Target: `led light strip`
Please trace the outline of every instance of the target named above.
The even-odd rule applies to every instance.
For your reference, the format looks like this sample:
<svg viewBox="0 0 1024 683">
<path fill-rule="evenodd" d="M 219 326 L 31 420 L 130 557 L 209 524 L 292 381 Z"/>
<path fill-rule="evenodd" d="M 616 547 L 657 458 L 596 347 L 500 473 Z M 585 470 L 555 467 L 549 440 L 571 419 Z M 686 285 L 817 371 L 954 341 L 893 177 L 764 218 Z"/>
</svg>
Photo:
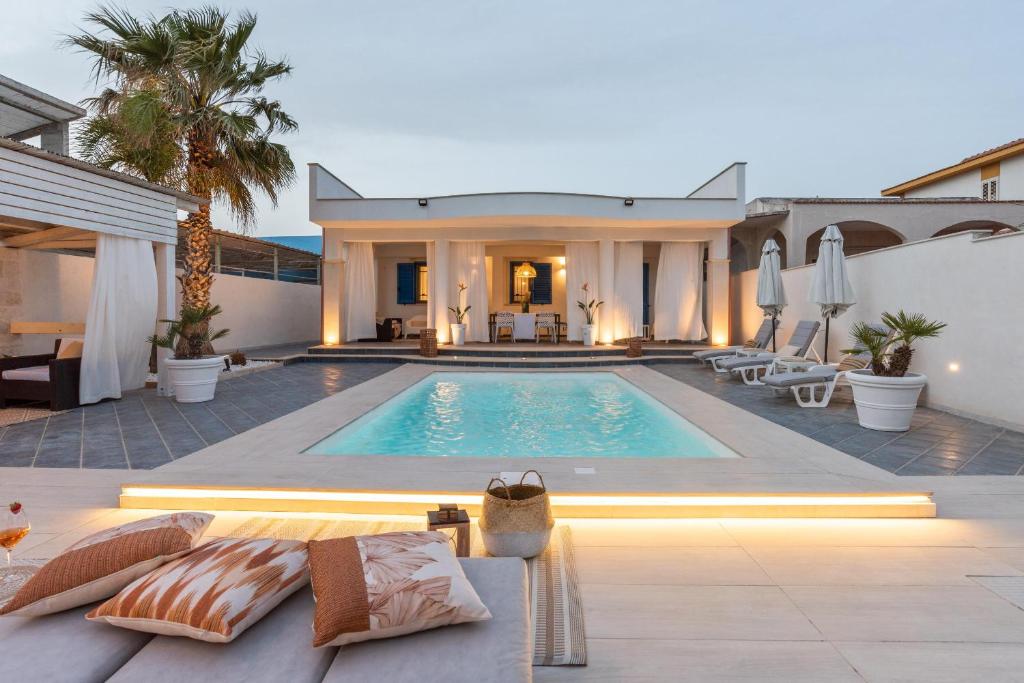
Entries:
<svg viewBox="0 0 1024 683">
<path fill-rule="evenodd" d="M 860 494 L 788 495 L 784 494 L 734 495 L 600 495 L 580 494 L 576 495 L 551 495 L 551 505 L 564 507 L 583 506 L 621 506 L 644 507 L 669 506 L 830 506 L 893 505 L 918 505 L 931 503 L 930 497 L 922 494 Z M 472 494 L 335 491 L 254 489 L 180 488 L 124 486 L 122 496 L 144 498 L 205 498 L 320 501 L 364 503 L 402 503 L 431 504 L 442 502 L 464 505 L 480 505 L 482 496 Z"/>
</svg>

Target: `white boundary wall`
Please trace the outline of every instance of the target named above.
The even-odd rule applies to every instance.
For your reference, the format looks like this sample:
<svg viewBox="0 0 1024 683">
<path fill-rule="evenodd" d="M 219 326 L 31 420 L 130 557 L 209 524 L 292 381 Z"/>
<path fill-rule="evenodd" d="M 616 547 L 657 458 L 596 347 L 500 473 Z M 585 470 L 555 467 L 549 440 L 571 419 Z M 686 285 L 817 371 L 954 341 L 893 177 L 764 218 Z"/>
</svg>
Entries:
<svg viewBox="0 0 1024 683">
<path fill-rule="evenodd" d="M 230 328 L 231 334 L 216 345 L 218 352 L 316 340 L 320 338 L 320 286 L 222 274 L 215 276 L 211 300 L 223 307 L 224 313 L 215 320 L 215 327 Z M 20 276 L 20 292 L 10 292 L 5 300 L 13 303 L 3 308 L 4 317 L 19 321 L 84 322 L 89 302 L 94 259 L 93 258 L 38 251 L 5 249 L 4 267 Z M 48 335 L 7 335 L 8 340 L 16 340 L 10 353 L 30 354 L 52 352 L 54 336 Z M 14 280 L 5 278 L 10 286 Z"/>
<path fill-rule="evenodd" d="M 911 368 L 927 375 L 930 381 L 922 400 L 930 406 L 1017 429 L 1024 428 L 1024 274 L 1024 232 L 985 237 L 980 233 L 959 233 L 848 257 L 849 277 L 859 302 L 831 325 L 829 359 L 839 359 L 839 349 L 850 347 L 849 328 L 858 321 L 879 321 L 882 312 L 902 309 L 949 323 L 940 338 L 920 341 Z M 763 316 L 756 304 L 757 270 L 749 270 L 732 277 L 733 342 L 739 343 L 752 337 Z M 806 265 L 782 271 L 789 306 L 784 311 L 778 339 L 785 340 L 799 319 L 819 319 L 819 307 L 806 301 L 814 266 Z M 823 330 L 814 347 L 822 352 Z"/>
</svg>

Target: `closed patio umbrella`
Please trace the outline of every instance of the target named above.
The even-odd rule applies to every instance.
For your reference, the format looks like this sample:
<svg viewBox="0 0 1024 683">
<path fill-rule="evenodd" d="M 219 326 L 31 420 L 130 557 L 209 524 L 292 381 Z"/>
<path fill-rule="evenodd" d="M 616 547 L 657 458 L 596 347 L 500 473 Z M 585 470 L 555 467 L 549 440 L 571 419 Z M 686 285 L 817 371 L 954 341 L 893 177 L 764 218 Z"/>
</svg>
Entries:
<svg viewBox="0 0 1024 683">
<path fill-rule="evenodd" d="M 835 224 L 827 226 L 821 239 L 813 280 L 808 299 L 820 306 L 822 315 L 825 319 L 825 332 L 824 361 L 827 362 L 829 329 L 830 320 L 840 315 L 856 302 L 856 296 L 848 278 L 843 248 L 844 238 Z"/>
<path fill-rule="evenodd" d="M 772 350 L 776 352 L 775 327 L 775 321 L 787 303 L 781 276 L 780 257 L 780 249 L 777 243 L 772 239 L 768 239 L 763 246 L 759 264 L 758 274 L 757 304 L 772 321 Z"/>
</svg>

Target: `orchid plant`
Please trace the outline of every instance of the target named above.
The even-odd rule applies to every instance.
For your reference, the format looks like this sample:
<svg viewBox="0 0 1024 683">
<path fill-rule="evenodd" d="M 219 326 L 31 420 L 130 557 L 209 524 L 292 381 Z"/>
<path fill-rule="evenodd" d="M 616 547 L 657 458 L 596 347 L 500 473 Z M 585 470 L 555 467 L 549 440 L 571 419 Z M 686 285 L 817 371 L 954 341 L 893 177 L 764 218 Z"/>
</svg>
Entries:
<svg viewBox="0 0 1024 683">
<path fill-rule="evenodd" d="M 594 325 L 594 317 L 599 309 L 605 302 L 590 298 L 589 283 L 584 283 L 581 288 L 584 293 L 583 300 L 577 300 L 578 307 L 584 311 L 586 318 L 586 325 Z"/>
<path fill-rule="evenodd" d="M 451 312 L 455 314 L 457 324 L 463 324 L 466 314 L 471 310 L 471 306 L 462 307 L 463 299 L 463 294 L 468 290 L 468 286 L 463 282 L 458 282 L 458 292 L 457 296 L 458 300 L 458 305 L 454 307 L 448 307 Z"/>
</svg>

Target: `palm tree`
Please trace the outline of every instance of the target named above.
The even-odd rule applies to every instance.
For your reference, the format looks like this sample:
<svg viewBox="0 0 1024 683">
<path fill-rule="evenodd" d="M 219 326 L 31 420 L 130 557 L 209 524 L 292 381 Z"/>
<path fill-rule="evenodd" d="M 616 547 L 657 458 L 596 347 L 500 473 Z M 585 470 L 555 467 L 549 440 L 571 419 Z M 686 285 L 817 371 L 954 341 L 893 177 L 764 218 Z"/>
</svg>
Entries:
<svg viewBox="0 0 1024 683">
<path fill-rule="evenodd" d="M 258 20 L 254 14 L 242 11 L 232 24 L 226 11 L 210 6 L 192 10 L 175 10 L 160 18 L 150 15 L 140 20 L 122 9 L 103 7 L 86 15 L 85 22 L 98 30 L 67 37 L 66 43 L 93 56 L 93 73 L 97 83 L 107 82 L 100 94 L 84 102 L 94 112 L 76 138 L 83 156 L 94 163 L 172 186 L 210 201 L 225 203 L 245 231 L 254 225 L 256 217 L 255 192 L 263 192 L 276 206 L 278 193 L 295 181 L 295 169 L 287 148 L 271 140 L 275 133 L 295 130 L 297 125 L 276 100 L 268 100 L 262 93 L 264 86 L 289 74 L 292 67 L 285 61 L 271 61 L 261 52 L 246 47 Z M 198 308 L 209 307 L 212 280 L 210 207 L 207 203 L 181 223 L 188 233 L 182 280 L 184 305 Z"/>
</svg>

